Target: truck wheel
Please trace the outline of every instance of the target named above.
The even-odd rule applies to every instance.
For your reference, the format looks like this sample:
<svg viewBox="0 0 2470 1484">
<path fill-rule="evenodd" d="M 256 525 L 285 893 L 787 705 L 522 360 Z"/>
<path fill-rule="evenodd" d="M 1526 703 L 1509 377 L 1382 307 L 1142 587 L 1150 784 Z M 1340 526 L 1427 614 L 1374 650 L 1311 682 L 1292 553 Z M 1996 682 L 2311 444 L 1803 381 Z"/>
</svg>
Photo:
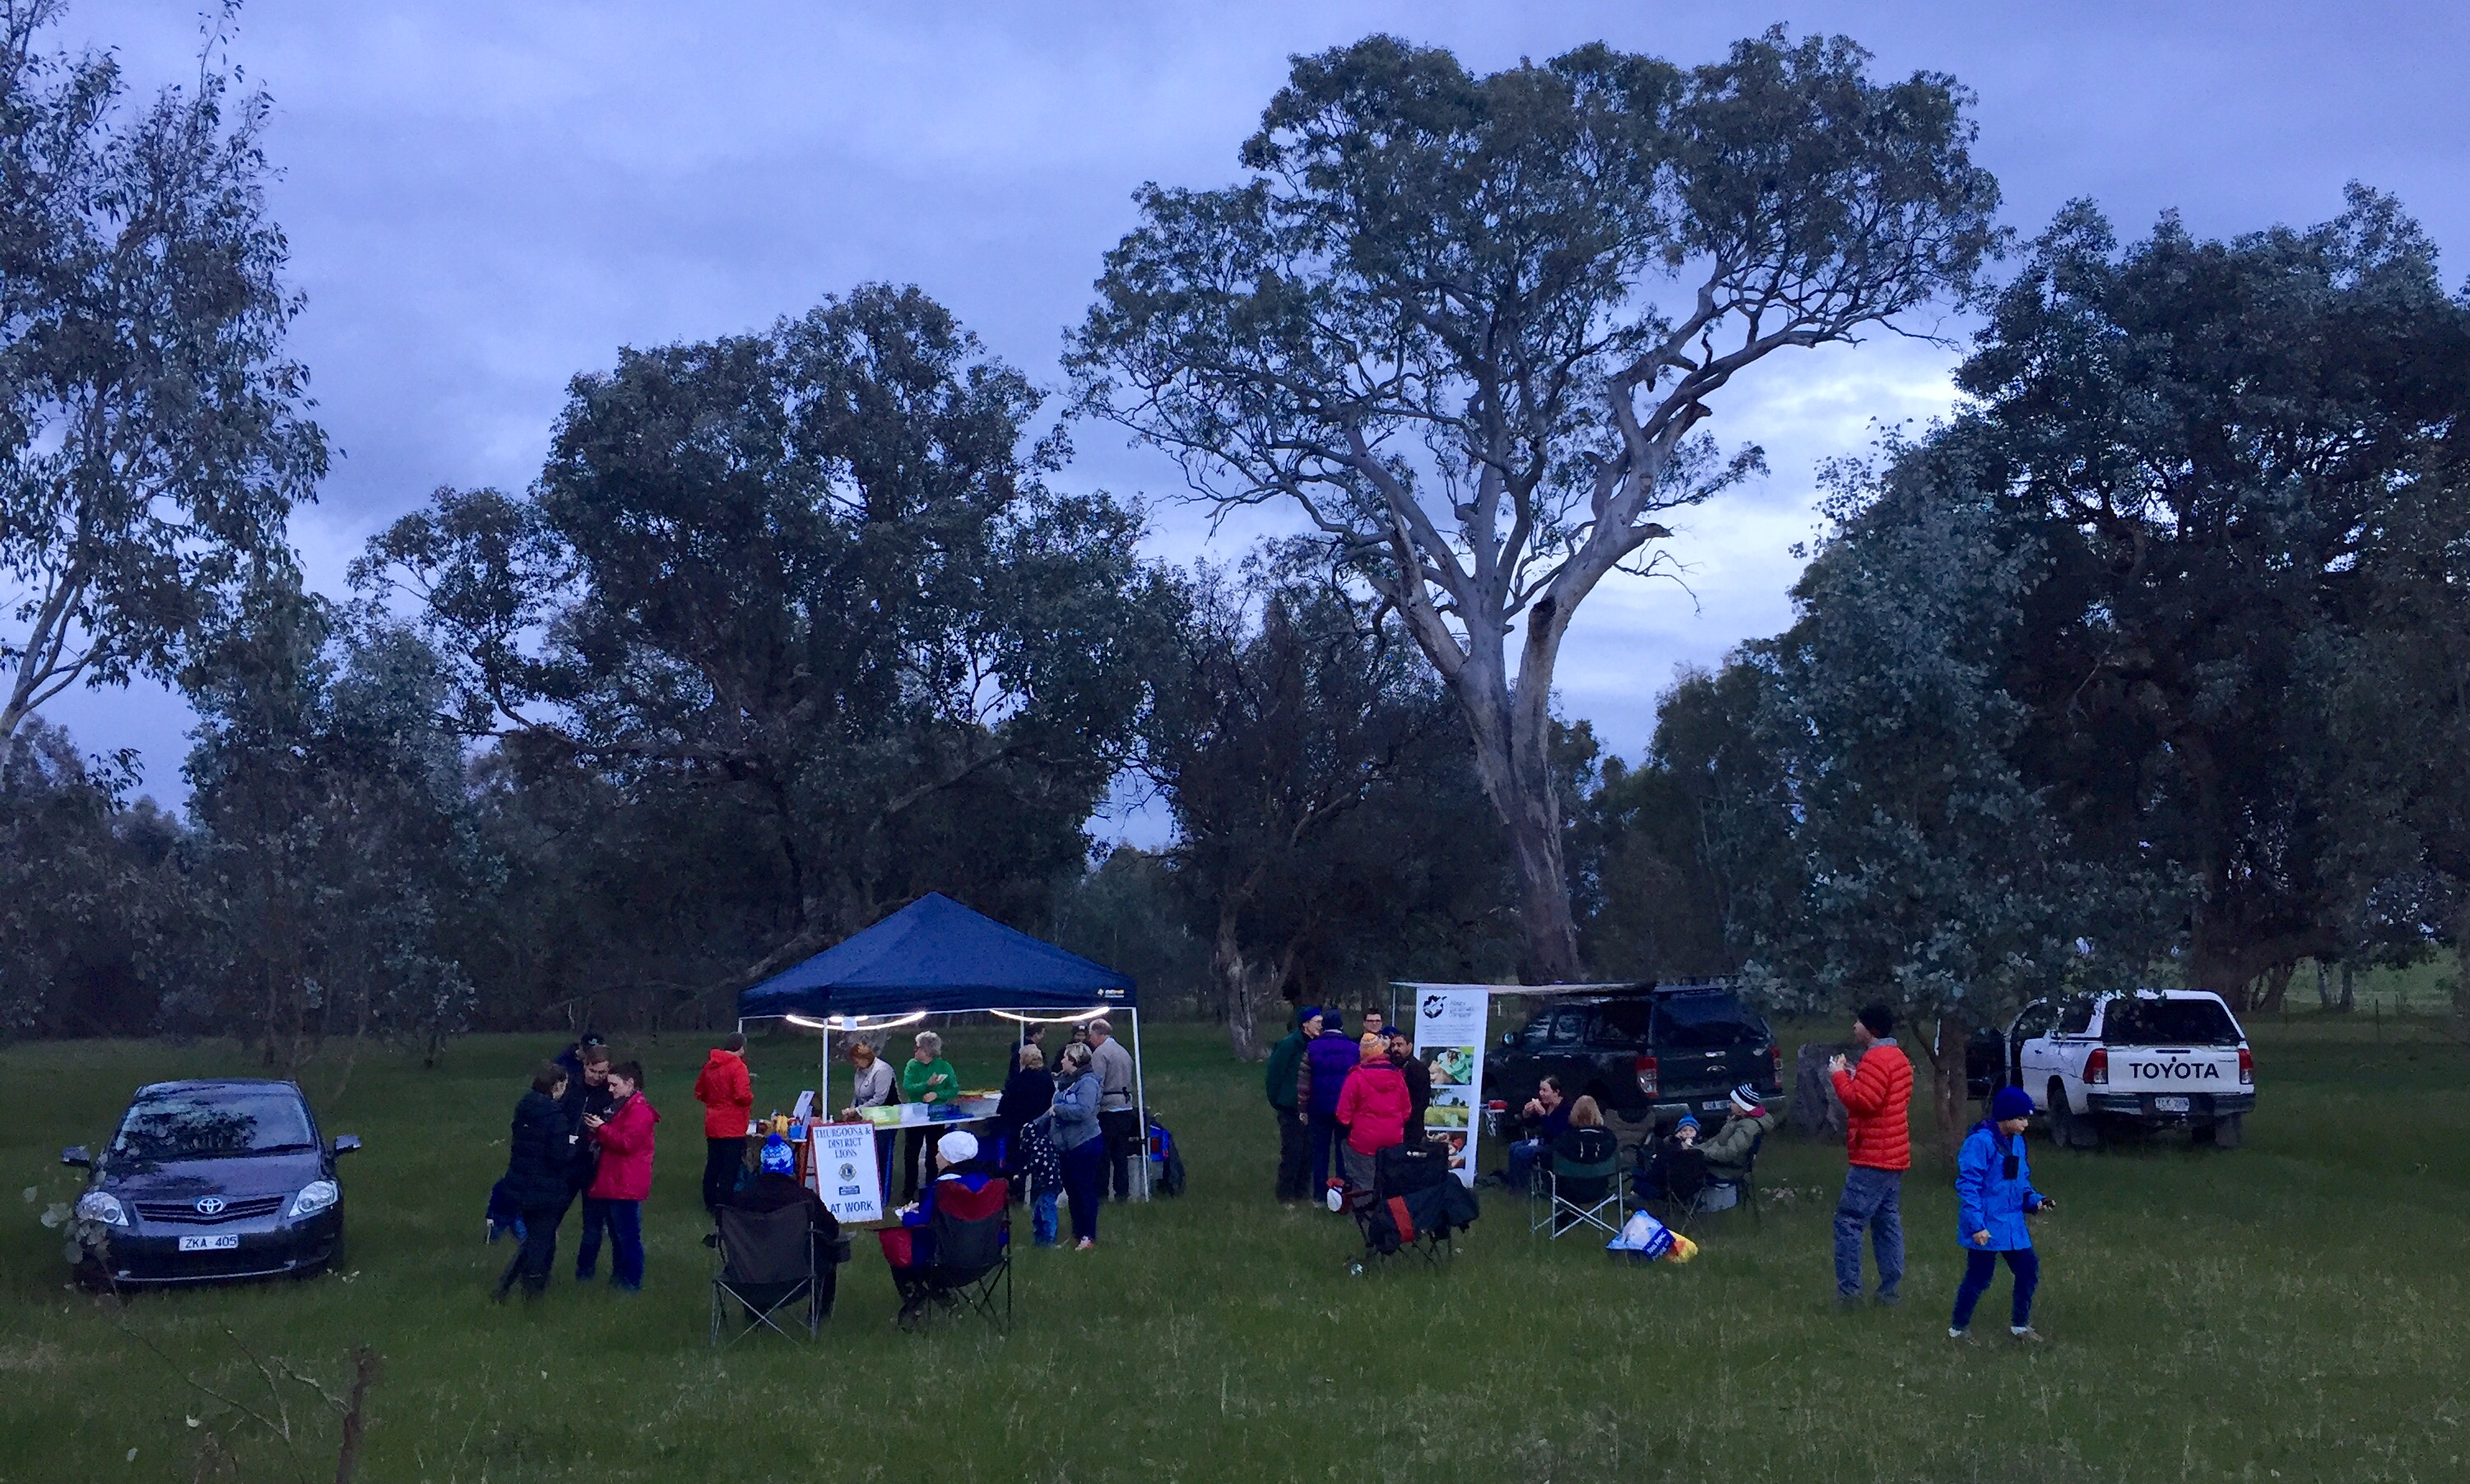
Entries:
<svg viewBox="0 0 2470 1484">
<path fill-rule="evenodd" d="M 2062 1083 L 2054 1079 L 2049 1085 L 2045 1101 L 2047 1132 L 2054 1146 L 2061 1148 L 2073 1147 L 2071 1125 L 2074 1119 L 2069 1111 Z"/>
<path fill-rule="evenodd" d="M 2218 1149 L 2237 1149 L 2243 1142 L 2243 1115 L 2234 1114 L 2219 1118 L 2210 1125 L 2196 1131 L 2199 1142 L 2209 1143 Z"/>
</svg>

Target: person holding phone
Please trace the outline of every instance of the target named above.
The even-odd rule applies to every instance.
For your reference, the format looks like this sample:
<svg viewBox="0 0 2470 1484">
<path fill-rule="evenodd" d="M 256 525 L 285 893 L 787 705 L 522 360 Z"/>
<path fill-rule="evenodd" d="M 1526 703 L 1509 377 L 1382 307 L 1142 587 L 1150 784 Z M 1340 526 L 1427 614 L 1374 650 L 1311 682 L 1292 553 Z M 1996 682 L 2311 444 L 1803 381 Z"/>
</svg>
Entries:
<svg viewBox="0 0 2470 1484">
<path fill-rule="evenodd" d="M 1950 1319 L 1949 1338 L 1964 1339 L 1975 1308 L 1991 1284 L 2002 1256 L 2014 1279 L 2010 1334 L 2020 1343 L 2040 1338 L 2031 1326 L 2031 1310 L 2039 1276 L 2027 1217 L 2055 1210 L 2055 1202 L 2032 1187 L 2023 1136 L 2033 1110 L 2032 1099 L 2021 1088 L 2000 1087 L 1992 1099 L 1991 1114 L 1969 1132 L 1960 1152 L 1956 1183 L 1959 1204 L 1958 1233 L 1969 1258 Z"/>
<path fill-rule="evenodd" d="M 613 1247 L 611 1285 L 624 1293 L 641 1290 L 645 1273 L 640 1212 L 650 1189 L 654 1159 L 655 1126 L 660 1117 L 641 1091 L 643 1073 L 639 1062 L 630 1060 L 612 1066 L 608 1078 L 613 1106 L 607 1116 L 586 1116 L 585 1126 L 601 1150 L 600 1161 L 585 1201 L 584 1232 L 577 1259 L 577 1281 L 590 1281 L 595 1269 L 602 1233 L 607 1232 Z"/>
</svg>

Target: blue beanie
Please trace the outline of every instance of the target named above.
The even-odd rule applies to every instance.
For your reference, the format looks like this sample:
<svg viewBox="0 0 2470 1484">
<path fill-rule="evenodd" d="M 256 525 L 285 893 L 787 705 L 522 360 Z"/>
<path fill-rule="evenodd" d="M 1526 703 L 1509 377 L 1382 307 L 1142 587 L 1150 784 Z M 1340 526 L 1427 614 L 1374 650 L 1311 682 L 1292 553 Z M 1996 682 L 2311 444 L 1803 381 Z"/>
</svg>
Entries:
<svg viewBox="0 0 2470 1484">
<path fill-rule="evenodd" d="M 794 1156 L 790 1145 L 783 1137 L 776 1133 L 767 1137 L 760 1151 L 760 1167 L 764 1171 L 786 1174 L 794 1172 Z"/>
<path fill-rule="evenodd" d="M 2029 1094 L 2019 1087 L 2006 1086 L 1996 1090 L 1991 1101 L 1991 1117 L 1993 1123 L 2030 1117 L 2035 1110 L 2035 1105 Z"/>
<path fill-rule="evenodd" d="M 1675 1129 L 1685 1126 L 1695 1128 L 1699 1126 L 1699 1122 L 1694 1115 L 1685 1114 L 1675 1125 Z"/>
<path fill-rule="evenodd" d="M 1296 1024 L 1299 1030 L 1304 1023 L 1322 1016 L 1324 1012 L 1318 1006 L 1299 1006 L 1296 1015 Z"/>
</svg>

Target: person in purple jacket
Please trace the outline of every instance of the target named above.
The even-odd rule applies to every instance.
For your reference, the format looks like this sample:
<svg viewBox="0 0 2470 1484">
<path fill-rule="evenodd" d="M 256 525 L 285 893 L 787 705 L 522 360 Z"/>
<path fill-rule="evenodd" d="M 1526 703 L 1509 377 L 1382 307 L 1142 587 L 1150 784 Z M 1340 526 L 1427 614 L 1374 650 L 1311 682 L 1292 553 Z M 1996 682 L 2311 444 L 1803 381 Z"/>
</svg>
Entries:
<svg viewBox="0 0 2470 1484">
<path fill-rule="evenodd" d="M 1328 1187 L 1333 1160 L 1340 1134 L 1336 1115 L 1339 1099 L 1347 1077 L 1361 1062 L 1361 1048 L 1356 1040 L 1330 1023 L 1326 1019 L 1321 1033 L 1307 1043 L 1298 1067 L 1297 1102 L 1306 1112 L 1311 1134 L 1313 1190 L 1325 1191 Z M 1302 1018 L 1310 1020 L 1315 1012 L 1307 1009 Z"/>
</svg>

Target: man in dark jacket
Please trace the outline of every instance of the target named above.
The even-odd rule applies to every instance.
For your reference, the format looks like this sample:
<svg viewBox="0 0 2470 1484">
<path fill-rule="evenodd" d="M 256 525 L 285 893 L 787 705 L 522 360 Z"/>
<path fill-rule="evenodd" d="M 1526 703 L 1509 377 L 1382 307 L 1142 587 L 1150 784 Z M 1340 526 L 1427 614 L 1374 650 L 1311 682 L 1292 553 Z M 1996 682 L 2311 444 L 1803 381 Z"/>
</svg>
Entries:
<svg viewBox="0 0 2470 1484">
<path fill-rule="evenodd" d="M 1274 1198 L 1289 1203 L 1312 1198 L 1308 1180 L 1310 1134 L 1298 1098 L 1299 1072 L 1307 1042 L 1321 1032 L 1322 1010 L 1309 1006 L 1299 1008 L 1295 1027 L 1271 1049 L 1265 1076 L 1265 1094 L 1278 1129 L 1279 1150 Z"/>
<path fill-rule="evenodd" d="M 595 1041 L 579 1051 L 580 1077 L 570 1077 L 560 1101 L 569 1134 L 571 1192 L 577 1194 L 589 1189 L 595 1172 L 598 1153 L 597 1142 L 585 1136 L 585 1117 L 607 1118 L 615 1103 L 608 1086 L 610 1059 L 606 1048 Z"/>
<path fill-rule="evenodd" d="M 1324 1018 L 1323 1029 L 1305 1045 L 1298 1071 L 1298 1101 L 1309 1119 L 1312 1151 L 1312 1190 L 1326 1190 L 1340 1133 L 1335 1113 L 1344 1081 L 1361 1061 L 1359 1042 Z"/>
<path fill-rule="evenodd" d="M 521 1210 L 524 1227 L 523 1243 L 501 1276 L 493 1296 L 502 1302 L 520 1277 L 528 1300 L 544 1293 L 553 1262 L 557 1227 L 571 1198 L 569 1127 L 559 1101 L 570 1080 L 562 1069 L 552 1062 L 541 1064 L 514 1113 L 510 1128 L 507 1168 L 502 1186 L 511 1202 Z"/>
<path fill-rule="evenodd" d="M 1421 1148 L 1426 1141 L 1425 1118 L 1432 1097 L 1431 1066 L 1413 1055 L 1411 1042 L 1404 1027 L 1390 1026 L 1386 1032 L 1390 1062 L 1401 1072 L 1407 1086 L 1410 1106 L 1405 1132 L 1405 1144 L 1411 1148 Z"/>
</svg>

